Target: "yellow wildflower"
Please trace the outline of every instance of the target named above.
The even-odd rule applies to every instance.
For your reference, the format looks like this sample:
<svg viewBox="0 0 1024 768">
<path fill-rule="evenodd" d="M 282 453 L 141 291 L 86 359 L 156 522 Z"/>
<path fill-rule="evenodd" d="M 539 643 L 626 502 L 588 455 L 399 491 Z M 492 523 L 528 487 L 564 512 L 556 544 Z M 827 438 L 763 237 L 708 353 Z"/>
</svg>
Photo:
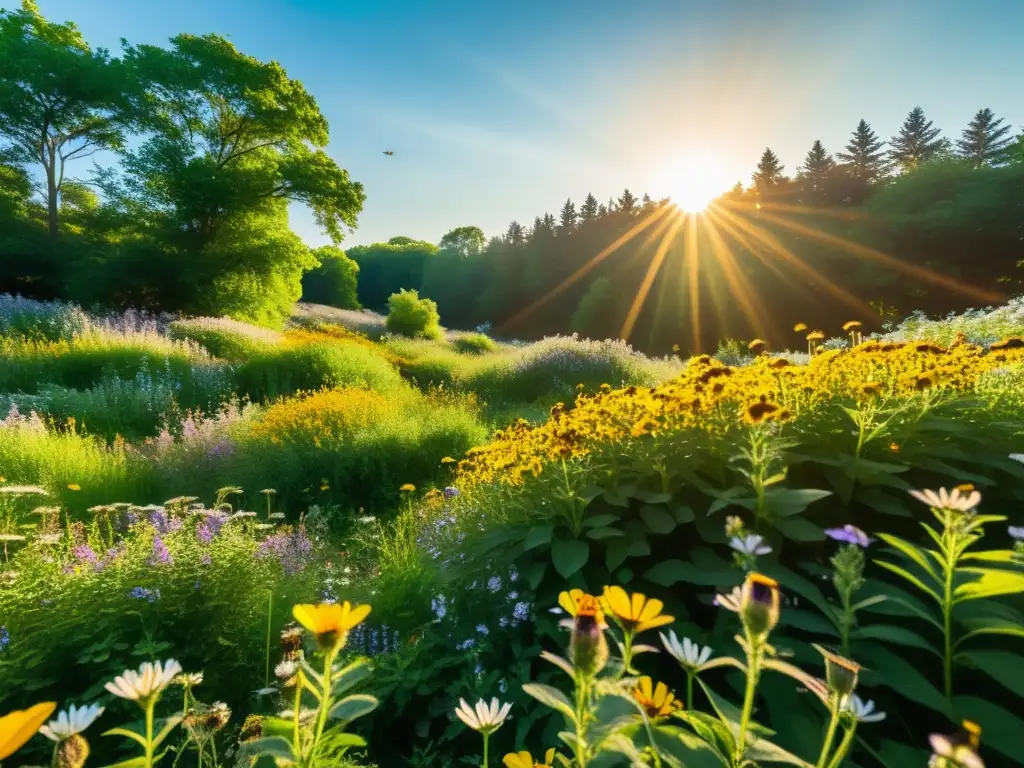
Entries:
<svg viewBox="0 0 1024 768">
<path fill-rule="evenodd" d="M 682 702 L 675 698 L 673 694 L 663 682 L 658 682 L 655 687 L 650 676 L 639 677 L 638 683 L 632 694 L 634 698 L 644 710 L 649 719 L 655 719 L 665 717 L 682 708 Z"/>
<path fill-rule="evenodd" d="M 613 615 L 627 632 L 641 632 L 671 623 L 675 620 L 673 616 L 662 613 L 663 605 L 662 601 L 647 597 L 641 593 L 627 594 L 620 586 L 605 587 L 602 601 L 607 611 Z"/>
<path fill-rule="evenodd" d="M 337 649 L 344 645 L 348 632 L 363 621 L 371 613 L 371 605 L 351 605 L 347 600 L 344 603 L 299 604 L 293 607 L 293 616 L 303 627 L 314 635 L 319 645 L 325 649 Z"/>
<path fill-rule="evenodd" d="M 503 759 L 503 764 L 508 768 L 551 768 L 553 764 L 555 752 L 554 748 L 551 748 L 546 751 L 543 763 L 535 762 L 531 754 L 526 751 L 506 754 Z"/>
<path fill-rule="evenodd" d="M 42 702 L 28 709 L 13 711 L 0 718 L 0 760 L 4 760 L 13 754 L 19 749 L 35 734 L 56 708 L 56 702 Z"/>
<path fill-rule="evenodd" d="M 67 488 L 72 491 L 79 491 L 81 490 L 81 486 L 79 484 L 75 483 L 70 483 L 72 484 L 68 484 Z"/>
<path fill-rule="evenodd" d="M 403 493 L 410 492 L 414 492 L 416 489 L 414 485 L 409 483 L 406 483 L 401 486 L 399 490 Z"/>
</svg>

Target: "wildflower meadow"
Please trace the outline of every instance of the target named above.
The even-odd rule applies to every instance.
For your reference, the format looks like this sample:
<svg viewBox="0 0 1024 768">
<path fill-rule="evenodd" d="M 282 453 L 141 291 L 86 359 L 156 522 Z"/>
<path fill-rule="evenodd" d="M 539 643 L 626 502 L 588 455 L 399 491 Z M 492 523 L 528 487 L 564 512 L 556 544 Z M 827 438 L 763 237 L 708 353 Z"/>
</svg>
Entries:
<svg viewBox="0 0 1024 768">
<path fill-rule="evenodd" d="M 1024 328 L 1006 308 L 926 322 L 918 318 L 865 338 L 854 320 L 828 346 L 813 328 L 793 331 L 807 351 L 773 352 L 760 339 L 695 358 L 649 359 L 620 343 L 555 338 L 525 346 L 473 335 L 418 339 L 385 333 L 377 340 L 305 310 L 280 332 L 213 318 L 96 317 L 72 306 L 3 298 L 4 416 L 0 426 L 0 759 L 6 765 L 580 766 L 956 766 L 1019 764 L 1024 644 L 1024 522 L 1016 517 L 1024 481 Z"/>
</svg>

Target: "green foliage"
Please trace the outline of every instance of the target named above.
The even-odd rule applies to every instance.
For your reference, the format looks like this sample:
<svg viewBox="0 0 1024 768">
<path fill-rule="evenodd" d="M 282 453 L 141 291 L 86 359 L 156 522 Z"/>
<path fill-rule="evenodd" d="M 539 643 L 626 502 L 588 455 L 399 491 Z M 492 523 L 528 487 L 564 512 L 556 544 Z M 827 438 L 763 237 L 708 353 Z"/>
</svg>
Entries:
<svg viewBox="0 0 1024 768">
<path fill-rule="evenodd" d="M 382 391 L 392 391 L 401 387 L 402 383 L 398 373 L 380 354 L 359 345 L 319 343 L 301 346 L 271 349 L 255 354 L 238 367 L 235 375 L 238 393 L 258 403 L 303 391 L 313 391 L 323 387 L 362 386 Z"/>
<path fill-rule="evenodd" d="M 184 341 L 192 341 L 200 345 L 212 356 L 228 360 L 243 360 L 257 353 L 266 351 L 280 342 L 280 334 L 245 323 L 232 320 L 228 318 L 192 318 L 175 320 L 168 325 L 168 338 Z"/>
<path fill-rule="evenodd" d="M 452 340 L 452 345 L 459 353 L 478 355 L 498 351 L 498 346 L 491 338 L 484 334 L 480 333 L 467 333 L 459 335 Z"/>
<path fill-rule="evenodd" d="M 405 238 L 393 238 L 387 243 L 378 243 L 368 246 L 357 246 L 347 250 L 347 255 L 359 265 L 358 299 L 362 306 L 380 311 L 388 305 L 390 295 L 404 287 L 420 288 L 427 267 L 438 254 L 438 246 Z"/>
<path fill-rule="evenodd" d="M 324 246 L 314 251 L 313 255 L 317 258 L 319 265 L 304 274 L 302 280 L 302 300 L 309 302 L 337 307 L 343 309 L 359 309 L 360 305 L 357 298 L 358 264 L 344 254 L 340 249 L 330 246 Z"/>
<path fill-rule="evenodd" d="M 478 255 L 484 248 L 486 241 L 484 233 L 478 226 L 463 226 L 451 230 L 442 237 L 438 244 L 440 249 L 454 252 L 463 257 Z"/>
<path fill-rule="evenodd" d="M 602 277 L 593 281 L 581 299 L 577 308 L 570 320 L 570 328 L 573 333 L 578 333 L 591 338 L 607 338 L 611 336 L 609 318 L 615 316 L 610 305 L 614 295 L 611 282 L 608 278 Z"/>
<path fill-rule="evenodd" d="M 436 303 L 429 299 L 420 298 L 416 290 L 403 290 L 391 295 L 388 300 L 389 311 L 387 317 L 386 326 L 389 332 L 416 338 L 439 339 L 443 334 L 439 323 L 440 319 Z"/>
</svg>

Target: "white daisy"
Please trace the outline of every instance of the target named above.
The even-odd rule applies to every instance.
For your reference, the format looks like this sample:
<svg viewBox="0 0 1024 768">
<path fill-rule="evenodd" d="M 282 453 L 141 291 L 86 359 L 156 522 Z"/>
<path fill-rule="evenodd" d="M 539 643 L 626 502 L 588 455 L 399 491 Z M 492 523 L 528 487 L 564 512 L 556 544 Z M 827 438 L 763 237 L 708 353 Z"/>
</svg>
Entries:
<svg viewBox="0 0 1024 768">
<path fill-rule="evenodd" d="M 967 512 L 977 506 L 981 500 L 981 494 L 974 489 L 968 493 L 962 493 L 959 488 L 954 488 L 951 492 L 942 487 L 937 493 L 931 490 L 915 491 L 909 491 L 913 497 L 935 509 L 946 509 Z"/>
<path fill-rule="evenodd" d="M 191 688 L 200 685 L 203 681 L 203 672 L 197 673 L 182 673 L 178 675 L 172 680 L 172 684 Z"/>
<path fill-rule="evenodd" d="M 105 685 L 107 691 L 122 698 L 135 701 L 143 700 L 158 694 L 164 690 L 174 677 L 182 671 L 181 665 L 175 660 L 171 659 L 165 662 L 143 663 L 138 670 L 127 670 Z"/>
<path fill-rule="evenodd" d="M 875 711 L 875 704 L 872 699 L 865 701 L 855 694 L 852 694 L 844 698 L 842 706 L 845 711 L 852 713 L 859 722 L 868 723 L 874 723 L 883 721 L 886 717 L 886 713 L 881 711 Z"/>
<path fill-rule="evenodd" d="M 749 534 L 743 537 L 734 536 L 730 538 L 729 543 L 731 548 L 742 554 L 757 556 L 768 554 L 772 551 L 771 547 L 763 544 L 764 540 L 762 536 L 755 534 Z"/>
<path fill-rule="evenodd" d="M 479 732 L 489 734 L 501 727 L 511 708 L 511 703 L 500 704 L 498 698 L 492 698 L 489 706 L 483 699 L 479 700 L 473 709 L 465 700 L 460 698 L 460 706 L 455 710 L 455 714 L 469 727 Z"/>
<path fill-rule="evenodd" d="M 61 711 L 56 719 L 40 727 L 39 732 L 47 738 L 54 742 L 60 742 L 87 729 L 104 711 L 104 707 L 93 704 L 78 708 L 74 704 L 67 710 Z"/>
<path fill-rule="evenodd" d="M 668 636 L 659 632 L 659 635 L 665 648 L 682 666 L 690 669 L 697 670 L 707 662 L 712 654 L 712 647 L 702 647 L 688 638 L 683 638 L 681 643 L 674 630 L 670 630 Z"/>
<path fill-rule="evenodd" d="M 740 587 L 735 587 L 729 594 L 725 595 L 717 594 L 714 600 L 714 604 L 727 610 L 734 612 L 738 612 L 742 596 L 742 591 Z"/>
</svg>

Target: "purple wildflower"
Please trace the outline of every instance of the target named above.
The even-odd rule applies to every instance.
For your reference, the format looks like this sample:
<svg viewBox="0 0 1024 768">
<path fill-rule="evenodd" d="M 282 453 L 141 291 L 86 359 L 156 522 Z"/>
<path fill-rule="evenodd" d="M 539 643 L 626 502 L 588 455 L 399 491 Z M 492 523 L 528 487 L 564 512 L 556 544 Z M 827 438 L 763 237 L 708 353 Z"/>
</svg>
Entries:
<svg viewBox="0 0 1024 768">
<path fill-rule="evenodd" d="M 847 524 L 840 528 L 825 529 L 825 534 L 835 540 L 857 545 L 866 549 L 872 540 L 865 532 L 851 524 Z"/>
<path fill-rule="evenodd" d="M 529 618 L 529 604 L 521 601 L 516 603 L 513 610 L 513 619 L 518 622 L 525 621 Z"/>
<path fill-rule="evenodd" d="M 4 651 L 9 647 L 10 643 L 10 636 L 9 632 L 5 626 L 0 626 L 0 652 Z"/>
<path fill-rule="evenodd" d="M 166 545 L 160 536 L 154 536 L 152 554 L 149 560 L 149 565 L 154 567 L 160 565 L 171 564 L 173 559 Z"/>
<path fill-rule="evenodd" d="M 1011 537 L 1017 541 L 1024 541 L 1024 526 L 1008 526 L 1008 532 Z"/>
<path fill-rule="evenodd" d="M 159 590 L 153 590 L 143 587 L 135 587 L 130 591 L 129 596 L 135 599 L 144 599 L 151 603 L 152 603 L 161 596 Z"/>
<path fill-rule="evenodd" d="M 72 549 L 72 554 L 76 560 L 80 565 L 88 565 L 94 569 L 98 569 L 99 563 L 99 557 L 89 544 L 80 544 Z"/>
<path fill-rule="evenodd" d="M 292 532 L 282 531 L 278 532 L 264 540 L 257 551 L 257 556 L 264 557 L 272 556 L 276 558 L 287 575 L 293 575 L 303 570 L 308 563 L 312 552 L 312 544 L 304 529 L 300 528 Z"/>
<path fill-rule="evenodd" d="M 445 499 L 451 499 L 459 495 L 458 489 L 453 486 L 448 486 L 444 488 L 443 494 Z"/>
</svg>

